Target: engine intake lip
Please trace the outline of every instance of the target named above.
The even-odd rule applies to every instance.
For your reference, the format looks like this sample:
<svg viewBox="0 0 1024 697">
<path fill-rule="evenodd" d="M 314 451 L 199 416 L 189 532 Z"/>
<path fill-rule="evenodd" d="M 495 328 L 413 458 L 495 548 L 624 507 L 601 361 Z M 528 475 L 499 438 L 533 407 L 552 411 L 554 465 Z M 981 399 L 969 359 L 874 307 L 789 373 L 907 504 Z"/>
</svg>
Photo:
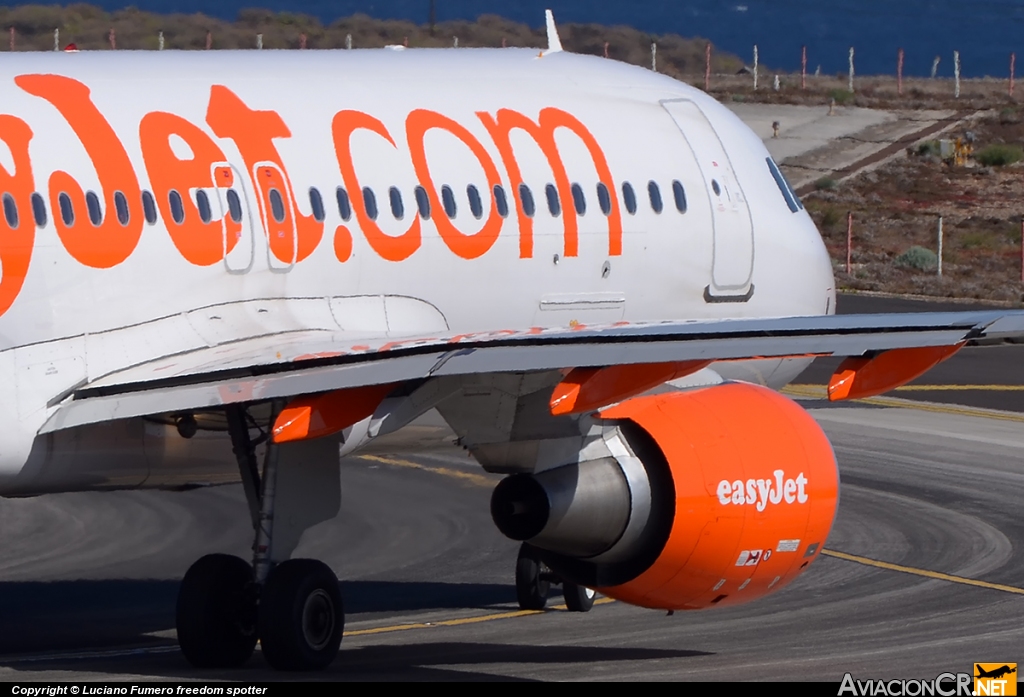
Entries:
<svg viewBox="0 0 1024 697">
<path fill-rule="evenodd" d="M 511 539 L 519 541 L 524 541 L 534 538 L 543 531 L 548 522 L 550 514 L 550 503 L 543 486 L 530 475 L 520 474 L 508 477 L 500 482 L 493 491 L 491 499 L 491 515 L 500 532 Z"/>
</svg>

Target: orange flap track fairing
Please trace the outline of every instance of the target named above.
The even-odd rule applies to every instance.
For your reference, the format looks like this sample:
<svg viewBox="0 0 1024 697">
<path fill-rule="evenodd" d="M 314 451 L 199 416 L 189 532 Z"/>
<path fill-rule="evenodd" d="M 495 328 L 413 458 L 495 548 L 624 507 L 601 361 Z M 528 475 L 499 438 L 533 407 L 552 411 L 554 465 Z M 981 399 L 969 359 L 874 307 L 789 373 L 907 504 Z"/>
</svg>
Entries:
<svg viewBox="0 0 1024 697">
<path fill-rule="evenodd" d="M 628 399 L 667 382 L 697 372 L 712 362 L 704 360 L 687 361 L 652 364 L 631 364 L 611 366 L 602 368 L 575 368 L 554 388 L 550 402 L 551 413 L 556 416 L 584 413 Z"/>
<path fill-rule="evenodd" d="M 901 386 L 917 378 L 958 351 L 965 344 L 961 342 L 954 345 L 895 349 L 883 352 L 871 358 L 846 358 L 834 372 L 828 386 L 828 397 L 830 401 L 837 401 L 873 397 Z"/>
<path fill-rule="evenodd" d="M 291 401 L 276 418 L 273 428 L 273 442 L 280 443 L 313 439 L 334 434 L 370 416 L 394 388 L 393 383 L 337 390 L 331 392 L 299 397 Z"/>
</svg>

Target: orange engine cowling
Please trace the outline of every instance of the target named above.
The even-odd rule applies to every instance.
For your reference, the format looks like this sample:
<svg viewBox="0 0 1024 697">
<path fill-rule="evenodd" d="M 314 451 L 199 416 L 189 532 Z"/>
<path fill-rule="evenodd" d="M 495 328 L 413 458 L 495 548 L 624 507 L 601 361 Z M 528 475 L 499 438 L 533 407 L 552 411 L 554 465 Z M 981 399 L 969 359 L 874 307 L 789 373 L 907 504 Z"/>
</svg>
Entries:
<svg viewBox="0 0 1024 697">
<path fill-rule="evenodd" d="M 539 548 L 547 564 L 565 578 L 631 604 L 660 609 L 695 609 L 744 603 L 780 589 L 801 573 L 820 552 L 833 523 L 838 501 L 838 473 L 831 445 L 812 417 L 795 402 L 767 388 L 740 382 L 689 391 L 630 399 L 599 414 L 624 437 L 631 459 L 642 463 L 647 483 L 627 466 L 608 476 L 610 458 L 538 475 L 518 475 L 502 482 L 491 501 L 498 528 Z M 574 544 L 573 529 L 588 537 L 588 545 Z M 570 481 L 570 494 L 558 490 Z M 607 530 L 622 530 L 614 540 Z"/>
</svg>

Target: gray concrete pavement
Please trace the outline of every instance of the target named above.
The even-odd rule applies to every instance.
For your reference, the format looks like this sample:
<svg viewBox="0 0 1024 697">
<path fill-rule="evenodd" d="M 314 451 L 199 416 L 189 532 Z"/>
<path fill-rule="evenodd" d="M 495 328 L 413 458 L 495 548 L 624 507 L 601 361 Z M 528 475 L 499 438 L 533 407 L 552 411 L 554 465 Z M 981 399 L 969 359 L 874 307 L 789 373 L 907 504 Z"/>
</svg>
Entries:
<svg viewBox="0 0 1024 697">
<path fill-rule="evenodd" d="M 824 177 L 840 179 L 884 162 L 886 157 L 871 161 L 875 155 L 900 144 L 890 156 L 895 156 L 917 139 L 914 135 L 925 129 L 942 129 L 954 127 L 959 118 L 952 111 L 889 111 L 850 107 L 836 107 L 831 116 L 829 106 L 809 106 L 742 103 L 728 103 L 728 107 L 762 138 L 773 157 L 782 167 L 794 188 L 800 189 Z M 773 137 L 772 125 L 777 120 L 780 125 L 779 138 Z"/>
</svg>

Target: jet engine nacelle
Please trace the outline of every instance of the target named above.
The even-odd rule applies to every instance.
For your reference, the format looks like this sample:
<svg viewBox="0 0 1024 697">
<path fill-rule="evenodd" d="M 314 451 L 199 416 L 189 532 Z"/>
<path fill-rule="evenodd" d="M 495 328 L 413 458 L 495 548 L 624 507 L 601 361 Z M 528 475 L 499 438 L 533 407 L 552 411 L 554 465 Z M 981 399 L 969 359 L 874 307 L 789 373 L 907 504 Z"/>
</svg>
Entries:
<svg viewBox="0 0 1024 697">
<path fill-rule="evenodd" d="M 501 482 L 492 496 L 492 515 L 502 533 L 538 548 L 544 561 L 564 578 L 633 604 L 660 609 L 693 609 L 746 602 L 776 590 L 793 580 L 819 555 L 833 523 L 838 501 L 838 474 L 832 446 L 813 418 L 795 402 L 769 389 L 745 383 L 732 383 L 703 389 L 630 399 L 599 414 L 607 425 L 602 445 L 578 463 L 530 475 L 514 475 Z"/>
</svg>

